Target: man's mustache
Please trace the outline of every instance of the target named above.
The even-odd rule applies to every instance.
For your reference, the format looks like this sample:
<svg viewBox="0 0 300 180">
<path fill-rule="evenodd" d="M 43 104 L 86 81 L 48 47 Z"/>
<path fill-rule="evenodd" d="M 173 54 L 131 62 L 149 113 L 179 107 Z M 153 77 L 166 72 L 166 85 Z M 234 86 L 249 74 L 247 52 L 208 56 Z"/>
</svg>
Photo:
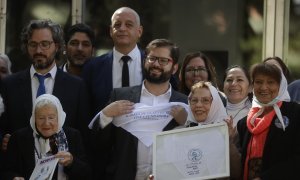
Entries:
<svg viewBox="0 0 300 180">
<path fill-rule="evenodd" d="M 156 67 L 151 67 L 149 68 L 150 72 L 152 70 L 157 70 L 161 72 L 163 72 L 163 69 Z"/>
<path fill-rule="evenodd" d="M 33 58 L 40 58 L 41 57 L 46 58 L 48 57 L 42 54 L 35 54 L 34 53 Z"/>
</svg>

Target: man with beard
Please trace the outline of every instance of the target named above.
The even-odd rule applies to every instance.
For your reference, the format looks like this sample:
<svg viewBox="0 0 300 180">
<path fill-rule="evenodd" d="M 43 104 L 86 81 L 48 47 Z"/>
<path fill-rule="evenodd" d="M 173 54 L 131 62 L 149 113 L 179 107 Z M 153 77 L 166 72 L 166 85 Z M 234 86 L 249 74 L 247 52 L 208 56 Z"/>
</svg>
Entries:
<svg viewBox="0 0 300 180">
<path fill-rule="evenodd" d="M 107 140 L 105 146 L 110 147 L 105 154 L 101 154 L 102 158 L 98 160 L 99 164 L 106 163 L 104 166 L 106 179 L 113 180 L 133 179 L 138 180 L 145 180 L 152 172 L 152 145 L 148 145 L 144 143 L 141 138 L 125 127 L 116 125 L 116 117 L 130 113 L 133 111 L 135 103 L 141 103 L 151 108 L 159 105 L 166 104 L 170 102 L 180 102 L 187 103 L 187 96 L 184 95 L 174 90 L 169 82 L 170 77 L 177 71 L 178 67 L 179 49 L 171 42 L 165 39 L 156 39 L 149 43 L 146 49 L 147 56 L 143 66 L 145 79 L 141 85 L 131 87 L 117 88 L 113 90 L 109 105 L 102 109 L 89 125 L 91 129 L 100 131 Z M 171 114 L 174 118 L 165 125 L 160 123 L 155 125 L 164 131 L 173 129 L 178 126 L 177 122 L 186 118 L 187 114 L 183 107 L 177 105 L 171 107 Z M 136 131 L 147 128 L 149 126 L 144 126 L 139 123 L 136 124 L 137 121 L 133 121 L 130 125 Z M 95 167 L 103 167 L 103 164 Z"/>
<path fill-rule="evenodd" d="M 95 35 L 93 31 L 88 25 L 81 23 L 71 26 L 65 36 L 66 48 L 67 62 L 64 64 L 62 66 L 63 71 L 78 76 L 80 76 L 84 63 L 92 57 L 94 53 L 95 41 Z"/>
<path fill-rule="evenodd" d="M 86 133 L 88 129 L 86 128 L 90 117 L 90 113 L 87 91 L 84 83 L 81 79 L 70 75 L 57 68 L 55 59 L 59 54 L 64 46 L 63 33 L 61 26 L 49 20 L 32 20 L 22 31 L 21 38 L 23 51 L 25 52 L 32 61 L 32 65 L 25 70 L 14 74 L 5 78 L 2 82 L 1 89 L 1 93 L 5 107 L 5 110 L 0 120 L 0 130 L 7 137 L 12 133 L 18 129 L 28 126 L 32 111 L 33 103 L 40 94 L 46 93 L 55 95 L 60 100 L 67 115 L 65 125 L 70 126 Z M 2 149 L 5 150 L 6 144 L 2 145 Z M 7 138 L 6 139 L 5 143 L 7 143 Z"/>
</svg>

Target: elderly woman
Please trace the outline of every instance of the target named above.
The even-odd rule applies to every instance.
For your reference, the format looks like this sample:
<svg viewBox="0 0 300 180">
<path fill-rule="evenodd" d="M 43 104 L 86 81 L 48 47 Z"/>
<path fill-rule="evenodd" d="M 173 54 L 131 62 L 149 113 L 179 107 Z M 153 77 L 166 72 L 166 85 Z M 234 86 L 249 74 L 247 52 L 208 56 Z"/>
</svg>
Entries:
<svg viewBox="0 0 300 180">
<path fill-rule="evenodd" d="M 0 79 L 2 79 L 6 77 L 6 76 L 11 74 L 11 62 L 7 55 L 5 54 L 1 54 L 0 52 Z"/>
<path fill-rule="evenodd" d="M 289 98 L 287 92 L 287 83 L 282 83 L 285 79 L 280 70 L 276 65 L 265 63 L 253 65 L 251 71 L 251 75 L 254 92 L 252 107 L 249 112 L 247 118 L 242 119 L 237 126 L 240 137 L 240 142 L 242 154 L 243 175 L 244 179 L 295 179 L 299 178 L 300 144 L 298 139 L 300 138 L 300 105 L 292 102 L 286 102 Z"/>
<path fill-rule="evenodd" d="M 44 94 L 37 98 L 34 105 L 29 127 L 18 130 L 14 133 L 12 135 L 8 144 L 6 169 L 5 175 L 4 179 L 29 179 L 35 167 L 37 160 L 52 155 L 59 159 L 53 178 L 54 179 L 89 179 L 90 175 L 90 169 L 85 159 L 85 153 L 84 155 L 83 145 L 79 131 L 69 128 L 62 128 L 65 120 L 66 115 L 62 108 L 59 100 L 55 96 L 48 94 Z"/>
<path fill-rule="evenodd" d="M 0 53 L 0 79 L 2 79 L 11 74 L 11 62 L 7 55 L 5 54 Z M 4 107 L 3 100 L 0 94 L 0 116 L 4 111 Z M 0 142 L 2 140 L 1 136 L 0 138 Z"/>
<path fill-rule="evenodd" d="M 227 117 L 226 111 L 224 107 L 221 99 L 216 88 L 209 82 L 199 81 L 201 82 L 199 82 L 192 86 L 191 91 L 189 97 L 189 104 L 191 113 L 189 113 L 187 122 L 192 122 L 197 123 L 202 125 L 215 123 L 218 122 L 224 122 L 224 121 Z"/>
<path fill-rule="evenodd" d="M 250 76 L 247 70 L 241 66 L 235 65 L 226 69 L 223 90 L 227 98 L 226 109 L 227 114 L 232 117 L 233 121 L 233 126 L 236 127 L 238 121 L 243 118 L 247 115 L 251 107 L 252 95 L 252 87 L 250 83 Z"/>
<path fill-rule="evenodd" d="M 227 119 L 228 116 L 224 107 L 222 101 L 216 88 L 208 82 L 201 81 L 192 86 L 190 95 L 189 96 L 189 102 L 190 110 L 186 124 L 192 126 L 199 125 L 203 125 L 215 123 L 222 123 L 226 122 L 229 128 L 230 137 L 230 169 L 231 179 L 239 179 L 241 170 L 240 169 L 241 166 L 240 161 L 240 155 L 237 149 L 232 140 L 234 133 L 232 125 L 232 119 Z"/>
</svg>

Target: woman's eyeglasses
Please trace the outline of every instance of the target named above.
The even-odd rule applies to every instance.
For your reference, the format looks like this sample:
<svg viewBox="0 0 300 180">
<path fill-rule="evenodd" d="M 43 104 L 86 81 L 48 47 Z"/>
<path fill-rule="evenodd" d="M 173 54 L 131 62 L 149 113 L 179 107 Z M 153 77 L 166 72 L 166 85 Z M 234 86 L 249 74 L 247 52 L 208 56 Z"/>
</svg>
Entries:
<svg viewBox="0 0 300 180">
<path fill-rule="evenodd" d="M 200 104 L 206 105 L 210 104 L 212 102 L 213 98 L 210 96 L 211 97 L 205 97 L 197 98 L 195 97 L 189 98 L 190 105 L 195 105 L 199 103 L 200 102 L 202 103 Z"/>
<path fill-rule="evenodd" d="M 186 68 L 185 72 L 188 74 L 192 74 L 190 75 L 194 74 L 193 75 L 197 73 L 201 74 L 202 73 L 206 73 L 207 71 L 208 70 L 204 67 L 198 66 L 200 67 L 192 67 Z"/>
</svg>

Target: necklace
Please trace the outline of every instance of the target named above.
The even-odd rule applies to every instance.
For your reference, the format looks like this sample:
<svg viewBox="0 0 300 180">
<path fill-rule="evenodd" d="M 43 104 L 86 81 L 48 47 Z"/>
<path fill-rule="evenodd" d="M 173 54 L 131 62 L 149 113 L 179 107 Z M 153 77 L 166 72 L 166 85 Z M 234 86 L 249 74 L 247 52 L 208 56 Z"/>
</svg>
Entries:
<svg viewBox="0 0 300 180">
<path fill-rule="evenodd" d="M 228 102 L 227 102 L 228 104 L 226 108 L 226 112 L 229 116 L 230 114 L 229 115 L 228 110 L 232 110 L 234 112 L 236 112 L 234 115 L 231 115 L 232 119 L 234 119 L 238 116 L 240 112 L 249 107 L 251 107 L 251 103 L 247 98 L 244 102 L 242 101 L 241 103 L 244 103 L 244 106 L 237 111 L 238 112 L 234 111 L 234 109 L 238 109 L 237 108 L 233 108 L 234 106 L 236 107 L 240 106 L 237 104 L 241 104 L 240 103 L 236 104 L 235 105 Z"/>
<path fill-rule="evenodd" d="M 247 108 L 247 105 L 244 106 L 244 107 L 238 110 L 238 111 L 234 116 L 230 115 L 232 118 L 232 119 L 236 119 L 235 118 L 240 112 L 246 108 Z M 226 113 L 229 115 L 227 108 L 226 109 Z"/>
</svg>

